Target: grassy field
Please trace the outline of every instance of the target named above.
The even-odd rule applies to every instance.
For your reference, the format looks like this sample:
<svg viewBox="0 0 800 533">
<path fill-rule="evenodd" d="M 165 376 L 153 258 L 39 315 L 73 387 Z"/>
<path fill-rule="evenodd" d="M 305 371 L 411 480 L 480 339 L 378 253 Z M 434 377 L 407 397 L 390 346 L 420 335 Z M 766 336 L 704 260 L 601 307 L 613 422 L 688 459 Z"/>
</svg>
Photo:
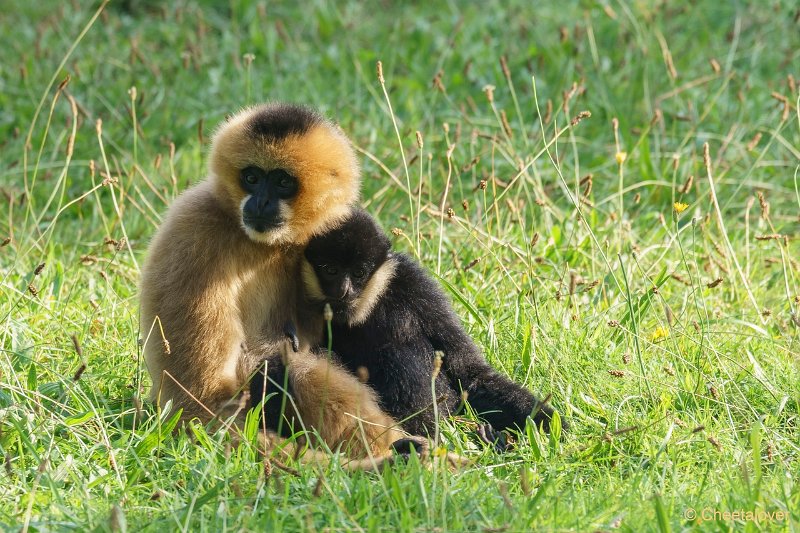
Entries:
<svg viewBox="0 0 800 533">
<path fill-rule="evenodd" d="M 221 3 L 126 1 L 104 5 L 74 2 L 4 2 L 0 23 L 0 449 L 0 528 L 40 530 L 486 530 L 800 530 L 800 112 L 800 13 L 795 2 L 672 2 L 625 0 L 602 2 L 309 2 L 303 8 L 246 0 Z M 137 282 L 147 243 L 174 195 L 204 175 L 207 142 L 215 124 L 244 104 L 284 99 L 313 105 L 340 122 L 358 148 L 364 171 L 362 202 L 394 235 L 395 246 L 417 256 L 449 289 L 458 312 L 492 364 L 537 392 L 552 393 L 552 402 L 572 424 L 561 441 L 529 430 L 509 453 L 499 454 L 472 439 L 468 419 L 446 422 L 442 442 L 474 461 L 458 473 L 412 461 L 379 474 L 295 466 L 297 473 L 265 468 L 250 445 L 232 448 L 223 434 L 169 434 L 170 417 L 136 401 L 150 385 L 138 348 Z M 375 72 L 381 60 L 386 92 Z"/>
</svg>

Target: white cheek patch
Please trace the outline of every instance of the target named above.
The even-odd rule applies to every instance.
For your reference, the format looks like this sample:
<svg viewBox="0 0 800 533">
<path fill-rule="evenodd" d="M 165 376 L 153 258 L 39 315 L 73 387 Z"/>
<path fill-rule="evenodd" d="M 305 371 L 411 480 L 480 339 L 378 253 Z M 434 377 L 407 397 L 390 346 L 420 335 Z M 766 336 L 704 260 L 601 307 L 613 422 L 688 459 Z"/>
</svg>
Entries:
<svg viewBox="0 0 800 533">
<path fill-rule="evenodd" d="M 304 257 L 301 264 L 301 275 L 306 295 L 309 299 L 322 301 L 326 299 L 319 282 L 313 267 Z"/>
<path fill-rule="evenodd" d="M 263 232 L 259 232 L 245 224 L 243 215 L 245 205 L 252 195 L 246 195 L 240 203 L 240 223 L 247 236 L 253 241 L 273 245 L 291 241 L 292 233 L 288 223 L 293 215 L 293 211 L 289 205 L 283 200 L 279 200 L 279 211 L 281 220 L 285 223 L 279 227 Z"/>
<path fill-rule="evenodd" d="M 376 305 L 385 292 L 395 273 L 396 263 L 393 258 L 389 258 L 375 271 L 368 281 L 364 289 L 358 297 L 354 300 L 353 311 L 348 322 L 350 326 L 357 326 L 365 322 Z"/>
<path fill-rule="evenodd" d="M 242 222 L 242 224 L 244 224 L 243 220 L 243 216 L 244 210 L 246 204 L 252 197 L 252 195 L 246 195 L 242 200 L 240 203 L 240 211 L 239 209 L 240 215 L 240 219 Z"/>
<path fill-rule="evenodd" d="M 287 236 L 291 235 L 291 221 L 294 215 L 293 209 L 291 207 L 288 203 L 289 202 L 281 199 L 279 206 L 279 212 L 284 225 L 279 229 L 283 235 Z"/>
</svg>

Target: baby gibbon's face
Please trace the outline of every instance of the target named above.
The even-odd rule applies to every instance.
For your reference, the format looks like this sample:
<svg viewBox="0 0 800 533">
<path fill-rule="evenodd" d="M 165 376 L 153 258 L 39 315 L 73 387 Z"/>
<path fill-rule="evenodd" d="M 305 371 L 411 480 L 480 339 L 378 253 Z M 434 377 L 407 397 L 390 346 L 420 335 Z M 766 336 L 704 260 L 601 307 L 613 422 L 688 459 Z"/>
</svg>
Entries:
<svg viewBox="0 0 800 533">
<path fill-rule="evenodd" d="M 349 263 L 331 258 L 326 259 L 319 257 L 312 263 L 317 280 L 324 295 L 326 302 L 330 304 L 334 314 L 334 319 L 338 322 L 347 320 L 353 305 L 356 300 L 363 291 L 369 278 L 375 270 L 375 266 L 371 261 L 358 260 Z"/>
<path fill-rule="evenodd" d="M 368 286 L 373 275 L 387 260 L 390 246 L 388 239 L 370 217 L 361 211 L 356 211 L 341 226 L 327 233 L 313 238 L 309 243 L 304 252 L 308 267 L 312 268 L 316 283 L 311 295 L 316 299 L 321 299 L 330 304 L 333 311 L 335 322 L 347 322 L 360 303 L 359 298 Z M 309 279 L 305 285 L 309 287 Z"/>
</svg>

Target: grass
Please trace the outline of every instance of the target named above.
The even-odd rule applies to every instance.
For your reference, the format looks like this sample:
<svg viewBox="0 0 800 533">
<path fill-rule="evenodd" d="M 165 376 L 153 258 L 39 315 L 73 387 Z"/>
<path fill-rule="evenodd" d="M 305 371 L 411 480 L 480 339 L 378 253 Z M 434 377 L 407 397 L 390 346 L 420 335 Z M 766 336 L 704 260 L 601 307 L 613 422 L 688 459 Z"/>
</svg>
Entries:
<svg viewBox="0 0 800 533">
<path fill-rule="evenodd" d="M 577 2 L 562 4 L 515 2 L 393 4 L 311 2 L 303 8 L 244 1 L 159 3 L 11 2 L 0 17 L 0 242 L 0 453 L 0 528 L 36 530 L 140 530 L 311 529 L 483 531 L 562 530 L 797 530 L 800 519 L 798 408 L 800 404 L 800 147 L 798 10 L 794 2 Z M 147 243 L 172 197 L 204 174 L 207 141 L 214 124 L 242 105 L 268 99 L 308 102 L 336 119 L 354 140 L 364 168 L 363 204 L 394 232 L 395 247 L 417 254 L 452 294 L 455 307 L 493 365 L 536 391 L 552 393 L 552 402 L 572 423 L 562 442 L 528 431 L 511 453 L 498 454 L 471 439 L 467 421 L 443 421 L 445 443 L 474 461 L 459 473 L 411 462 L 377 474 L 297 467 L 296 475 L 261 465 L 250 445 L 231 448 L 223 434 L 170 435 L 170 419 L 135 401 L 149 385 L 137 345 L 137 278 Z M 759 520 L 712 514 L 742 511 L 762 514 Z M 375 72 L 381 60 L 385 87 Z"/>
</svg>

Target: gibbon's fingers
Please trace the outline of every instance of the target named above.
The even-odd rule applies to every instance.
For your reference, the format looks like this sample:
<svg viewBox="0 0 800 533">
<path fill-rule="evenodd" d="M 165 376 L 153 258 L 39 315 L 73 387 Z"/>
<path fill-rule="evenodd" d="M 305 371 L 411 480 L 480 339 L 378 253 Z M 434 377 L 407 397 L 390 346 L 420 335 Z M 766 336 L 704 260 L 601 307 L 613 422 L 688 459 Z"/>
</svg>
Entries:
<svg viewBox="0 0 800 533">
<path fill-rule="evenodd" d="M 411 453 L 399 453 L 382 457 L 353 460 L 343 463 L 342 468 L 348 471 L 369 471 L 380 472 L 385 468 L 389 467 L 396 464 L 402 464 L 411 457 Z M 430 452 L 423 454 L 417 454 L 421 463 L 428 469 L 432 468 L 436 462 L 442 462 L 447 466 L 450 471 L 455 472 L 473 464 L 472 460 L 454 452 L 448 452 L 436 454 Z"/>
<path fill-rule="evenodd" d="M 380 472 L 386 467 L 395 463 L 399 456 L 391 451 L 381 456 L 372 456 L 360 459 L 352 459 L 345 456 L 340 456 L 320 450 L 309 447 L 305 439 L 291 440 L 281 437 L 270 430 L 258 432 L 258 451 L 260 456 L 265 463 L 265 467 L 268 465 L 273 466 L 292 475 L 300 475 L 297 471 L 283 463 L 282 461 L 291 461 L 298 462 L 303 465 L 310 465 L 322 468 L 326 468 L 336 461 L 340 462 L 341 468 L 346 471 L 363 471 Z M 427 448 L 427 441 L 419 444 L 419 449 Z"/>
<path fill-rule="evenodd" d="M 291 345 L 292 349 L 295 353 L 299 352 L 299 340 L 297 334 L 297 330 L 296 326 L 292 320 L 285 322 L 284 329 L 284 333 L 288 339 Z"/>
<path fill-rule="evenodd" d="M 451 470 L 455 471 L 465 467 L 470 466 L 473 462 L 468 458 L 454 452 L 447 452 L 444 458 Z"/>
<path fill-rule="evenodd" d="M 500 430 L 496 430 L 489 424 L 485 424 L 479 423 L 476 429 L 476 433 L 480 441 L 493 447 L 496 452 L 501 453 L 508 451 L 511 447 L 505 433 Z"/>
<path fill-rule="evenodd" d="M 379 472 L 388 467 L 408 460 L 412 454 L 416 454 L 429 469 L 435 461 L 443 460 L 451 470 L 455 471 L 472 464 L 472 460 L 453 452 L 434 454 L 430 453 L 429 441 L 421 437 L 405 437 L 393 443 L 391 452 L 380 456 L 371 456 L 359 459 L 351 459 L 308 447 L 305 442 L 291 441 L 279 436 L 272 431 L 258 433 L 258 450 L 266 468 L 273 466 L 292 475 L 298 476 L 299 472 L 283 463 L 283 461 L 292 461 L 325 469 L 338 460 L 342 469 L 349 472 L 362 471 Z"/>
<path fill-rule="evenodd" d="M 410 436 L 395 442 L 392 446 L 397 455 L 394 462 L 400 459 L 408 459 L 413 455 L 417 455 L 422 463 L 423 462 L 429 467 L 438 460 L 444 460 L 451 470 L 455 470 L 469 465 L 473 462 L 467 458 L 456 453 L 446 451 L 442 448 L 435 450 L 430 450 L 430 442 L 427 438 L 415 436 Z"/>
</svg>

